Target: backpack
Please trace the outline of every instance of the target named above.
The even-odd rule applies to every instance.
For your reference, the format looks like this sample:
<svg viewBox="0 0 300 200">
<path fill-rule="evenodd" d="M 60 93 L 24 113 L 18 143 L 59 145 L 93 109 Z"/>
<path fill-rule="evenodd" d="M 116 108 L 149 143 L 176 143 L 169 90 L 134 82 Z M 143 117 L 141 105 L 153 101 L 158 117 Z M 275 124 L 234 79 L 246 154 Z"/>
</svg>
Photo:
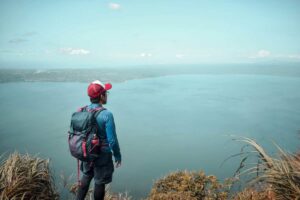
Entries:
<svg viewBox="0 0 300 200">
<path fill-rule="evenodd" d="M 99 140 L 99 136 L 96 118 L 102 110 L 105 110 L 105 108 L 101 107 L 94 109 L 89 109 L 85 106 L 72 114 L 70 127 L 68 139 L 69 148 L 72 156 L 76 158 L 81 161 L 86 161 L 84 162 L 92 161 L 99 157 L 99 153 L 101 141 Z"/>
</svg>

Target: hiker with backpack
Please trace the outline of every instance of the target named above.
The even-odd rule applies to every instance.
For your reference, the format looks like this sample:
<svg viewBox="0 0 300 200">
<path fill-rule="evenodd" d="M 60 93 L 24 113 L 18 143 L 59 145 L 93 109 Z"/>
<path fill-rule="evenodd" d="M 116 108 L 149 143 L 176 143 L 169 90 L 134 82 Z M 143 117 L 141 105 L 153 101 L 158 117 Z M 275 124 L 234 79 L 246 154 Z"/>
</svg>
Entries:
<svg viewBox="0 0 300 200">
<path fill-rule="evenodd" d="M 115 159 L 115 167 L 117 168 L 121 166 L 121 155 L 118 141 L 115 128 L 114 118 L 112 113 L 102 106 L 107 103 L 107 98 L 108 92 L 113 86 L 109 83 L 104 84 L 97 80 L 89 84 L 87 91 L 88 95 L 90 98 L 91 104 L 80 109 L 72 115 L 71 124 L 69 134 L 69 146 L 71 153 L 78 160 L 78 181 L 79 186 L 76 199 L 79 200 L 84 200 L 89 188 L 90 183 L 93 178 L 95 183 L 94 190 L 94 200 L 103 200 L 105 196 L 105 185 L 111 182 L 114 169 L 112 157 L 113 155 Z M 79 168 L 83 174 L 79 181 Z M 79 161 L 81 161 L 81 165 L 79 166 Z"/>
</svg>

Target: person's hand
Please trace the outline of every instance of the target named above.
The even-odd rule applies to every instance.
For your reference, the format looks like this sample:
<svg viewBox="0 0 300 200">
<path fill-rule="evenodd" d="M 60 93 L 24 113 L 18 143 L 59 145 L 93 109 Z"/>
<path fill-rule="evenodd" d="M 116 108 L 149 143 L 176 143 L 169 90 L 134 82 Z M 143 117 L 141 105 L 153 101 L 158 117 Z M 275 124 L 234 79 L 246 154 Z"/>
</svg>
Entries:
<svg viewBox="0 0 300 200">
<path fill-rule="evenodd" d="M 121 165 L 121 161 L 116 161 L 115 164 L 115 168 L 119 168 Z"/>
</svg>

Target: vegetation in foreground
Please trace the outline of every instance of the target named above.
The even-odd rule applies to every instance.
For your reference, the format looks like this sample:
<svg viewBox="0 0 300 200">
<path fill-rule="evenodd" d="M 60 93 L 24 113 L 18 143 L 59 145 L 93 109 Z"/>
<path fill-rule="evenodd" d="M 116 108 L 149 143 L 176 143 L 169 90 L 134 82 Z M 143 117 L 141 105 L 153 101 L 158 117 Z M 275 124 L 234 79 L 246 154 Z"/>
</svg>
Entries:
<svg viewBox="0 0 300 200">
<path fill-rule="evenodd" d="M 5 160 L 1 163 L 0 170 L 0 200 L 16 200 L 20 199 L 25 200 L 29 199 L 36 200 L 42 199 L 47 200 L 56 200 L 60 198 L 54 186 L 54 182 L 50 172 L 49 165 L 49 160 L 46 160 L 38 158 L 34 158 L 28 154 L 24 155 L 21 155 L 17 153 L 13 153 Z"/>
<path fill-rule="evenodd" d="M 254 148 L 255 151 L 258 155 L 260 160 L 258 165 L 245 170 L 241 173 L 248 173 L 252 174 L 255 173 L 259 175 L 251 181 L 251 185 L 259 183 L 263 183 L 270 186 L 272 195 L 276 199 L 283 200 L 300 199 L 300 158 L 299 154 L 292 154 L 284 152 L 280 147 L 276 145 L 279 153 L 278 158 L 272 157 L 266 153 L 262 147 L 253 140 L 246 138 L 242 138 L 238 140 L 244 142 Z M 248 155 L 242 160 L 246 160 Z"/>
<path fill-rule="evenodd" d="M 185 199 L 196 200 L 200 199 L 207 200 L 213 199 L 224 200 L 228 199 L 230 189 L 232 182 L 230 179 L 226 180 L 224 184 L 223 184 L 218 181 L 216 176 L 206 176 L 203 171 L 197 172 L 182 171 L 178 171 L 170 174 L 163 178 L 157 181 L 154 185 L 149 196 L 149 200 L 180 199 Z"/>
<path fill-rule="evenodd" d="M 238 200 L 283 200 L 300 199 L 300 158 L 299 154 L 288 154 L 278 147 L 279 156 L 275 158 L 268 155 L 261 146 L 254 141 L 248 138 L 241 138 L 237 141 L 242 141 L 255 150 L 250 152 L 258 155 L 259 162 L 255 166 L 247 168 L 241 167 L 238 172 L 237 176 L 241 176 L 244 174 L 257 174 L 251 180 L 245 189 L 237 193 L 232 194 L 231 187 L 236 179 L 228 179 L 223 182 L 218 181 L 217 177 L 211 175 L 207 176 L 203 171 L 196 172 L 182 171 L 174 172 L 156 181 L 147 199 L 150 200 L 162 200 L 166 199 L 179 200 L 223 200 L 227 199 Z M 14 153 L 1 163 L 0 170 L 0 199 L 6 200 L 10 199 L 14 200 L 23 199 L 47 199 L 51 200 L 60 199 L 49 169 L 49 161 L 38 158 L 34 158 L 28 155 L 22 155 Z M 108 192 L 105 200 L 127 200 L 132 199 L 126 194 L 112 194 Z M 70 189 L 71 193 L 76 194 L 77 185 L 73 185 Z M 240 166 L 247 166 L 243 164 L 249 155 L 245 154 Z M 92 199 L 92 190 L 90 190 L 86 199 Z"/>
</svg>

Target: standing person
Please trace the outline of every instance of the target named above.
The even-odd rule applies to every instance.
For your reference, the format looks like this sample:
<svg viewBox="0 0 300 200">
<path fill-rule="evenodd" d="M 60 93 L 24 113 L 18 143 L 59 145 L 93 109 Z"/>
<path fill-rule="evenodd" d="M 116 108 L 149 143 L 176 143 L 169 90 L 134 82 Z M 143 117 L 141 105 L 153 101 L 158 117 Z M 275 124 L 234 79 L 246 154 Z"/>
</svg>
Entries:
<svg viewBox="0 0 300 200">
<path fill-rule="evenodd" d="M 98 127 L 98 134 L 101 142 L 99 154 L 100 154 L 99 158 L 92 162 L 81 162 L 80 168 L 83 174 L 81 179 L 81 183 L 77 195 L 77 200 L 84 200 L 89 188 L 90 183 L 93 177 L 95 182 L 94 191 L 94 200 L 103 200 L 105 196 L 105 185 L 112 181 L 112 177 L 114 170 L 114 166 L 112 156 L 114 156 L 115 160 L 115 167 L 117 168 L 121 166 L 121 155 L 118 141 L 115 128 L 114 118 L 112 113 L 106 109 L 104 109 L 96 116 L 96 120 Z M 92 110 L 101 107 L 107 103 L 107 98 L 108 92 L 113 86 L 109 83 L 104 84 L 97 80 L 89 84 L 87 91 L 88 95 L 90 98 L 91 104 L 86 108 Z"/>
</svg>

